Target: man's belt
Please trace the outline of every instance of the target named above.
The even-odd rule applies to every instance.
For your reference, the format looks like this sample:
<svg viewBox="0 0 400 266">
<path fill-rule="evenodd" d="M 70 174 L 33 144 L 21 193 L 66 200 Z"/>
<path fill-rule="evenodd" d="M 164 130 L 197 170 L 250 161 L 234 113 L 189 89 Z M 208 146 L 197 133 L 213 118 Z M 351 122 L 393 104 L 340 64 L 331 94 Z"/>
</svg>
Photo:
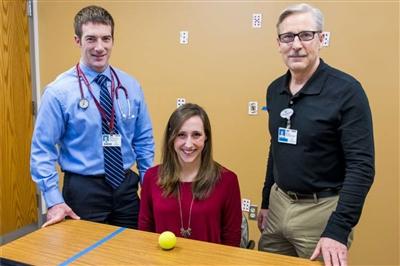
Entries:
<svg viewBox="0 0 400 266">
<path fill-rule="evenodd" d="M 100 178 L 105 178 L 105 174 L 101 174 L 97 175 L 92 175 L 93 177 Z M 131 171 L 131 169 L 128 169 L 124 170 L 124 176 L 127 176 Z"/>
<path fill-rule="evenodd" d="M 339 191 L 337 190 L 331 190 L 333 189 L 312 193 L 300 193 L 291 191 L 287 191 L 282 189 L 278 187 L 279 189 L 287 195 L 293 200 L 313 199 L 316 200 L 320 198 L 323 198 L 330 197 L 338 195 Z"/>
<path fill-rule="evenodd" d="M 61 171 L 65 173 L 66 174 L 73 175 L 77 175 L 89 177 L 96 178 L 105 178 L 105 174 L 89 175 L 83 175 L 68 171 L 63 170 Z M 131 171 L 131 169 L 127 168 L 129 169 L 124 170 L 124 176 L 127 176 Z"/>
</svg>

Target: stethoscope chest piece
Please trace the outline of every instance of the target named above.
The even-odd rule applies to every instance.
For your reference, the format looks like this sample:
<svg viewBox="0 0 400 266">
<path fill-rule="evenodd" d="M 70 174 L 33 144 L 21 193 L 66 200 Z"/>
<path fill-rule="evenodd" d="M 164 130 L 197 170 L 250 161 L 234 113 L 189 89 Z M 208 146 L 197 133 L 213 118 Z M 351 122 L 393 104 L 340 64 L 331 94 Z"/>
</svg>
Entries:
<svg viewBox="0 0 400 266">
<path fill-rule="evenodd" d="M 89 101 L 85 98 L 81 98 L 79 102 L 79 107 L 82 109 L 87 109 L 89 105 Z"/>
</svg>

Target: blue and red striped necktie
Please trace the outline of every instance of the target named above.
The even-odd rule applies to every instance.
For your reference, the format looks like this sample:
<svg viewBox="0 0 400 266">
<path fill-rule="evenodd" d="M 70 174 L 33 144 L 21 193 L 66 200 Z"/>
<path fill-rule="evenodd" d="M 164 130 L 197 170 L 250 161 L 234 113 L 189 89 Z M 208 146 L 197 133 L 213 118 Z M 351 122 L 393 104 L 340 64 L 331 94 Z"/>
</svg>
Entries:
<svg viewBox="0 0 400 266">
<path fill-rule="evenodd" d="M 104 161 L 105 179 L 114 189 L 118 188 L 123 181 L 125 177 L 123 166 L 122 154 L 120 146 L 103 146 L 104 157 Z M 109 92 L 107 88 L 107 83 L 109 79 L 106 75 L 100 74 L 93 80 L 101 87 L 100 94 L 100 104 L 105 113 L 105 117 L 102 116 L 102 134 L 119 134 L 118 129 L 117 122 L 114 115 L 114 127 L 113 132 L 110 132 L 109 122 L 111 121 L 112 107 L 112 100 Z"/>
</svg>

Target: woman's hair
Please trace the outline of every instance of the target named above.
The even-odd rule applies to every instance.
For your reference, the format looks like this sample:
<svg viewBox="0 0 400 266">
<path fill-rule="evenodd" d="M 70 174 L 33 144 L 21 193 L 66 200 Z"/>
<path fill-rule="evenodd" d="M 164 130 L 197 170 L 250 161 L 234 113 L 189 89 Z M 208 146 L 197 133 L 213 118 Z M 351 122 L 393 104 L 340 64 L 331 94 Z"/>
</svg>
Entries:
<svg viewBox="0 0 400 266">
<path fill-rule="evenodd" d="M 163 142 L 161 164 L 159 168 L 159 173 L 158 184 L 163 190 L 163 195 L 168 196 L 172 195 L 177 196 L 180 179 L 181 166 L 179 162 L 178 156 L 174 148 L 174 142 L 183 124 L 189 119 L 197 115 L 202 120 L 205 134 L 205 143 L 201 155 L 201 162 L 199 170 L 192 184 L 193 197 L 196 199 L 202 199 L 207 198 L 217 182 L 220 176 L 221 166 L 213 160 L 212 151 L 212 138 L 210 121 L 204 109 L 196 104 L 188 103 L 181 106 L 174 111 L 170 117 L 165 130 Z"/>
</svg>

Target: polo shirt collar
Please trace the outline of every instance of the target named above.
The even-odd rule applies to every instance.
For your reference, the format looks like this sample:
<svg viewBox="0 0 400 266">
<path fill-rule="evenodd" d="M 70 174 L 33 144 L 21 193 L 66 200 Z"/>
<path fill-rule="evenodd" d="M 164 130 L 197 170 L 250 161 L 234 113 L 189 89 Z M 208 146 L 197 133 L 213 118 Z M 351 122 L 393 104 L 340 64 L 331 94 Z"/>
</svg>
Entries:
<svg viewBox="0 0 400 266">
<path fill-rule="evenodd" d="M 321 75 L 324 73 L 327 66 L 325 62 L 320 58 L 320 63 L 316 70 L 311 77 L 306 83 L 302 89 L 297 93 L 299 94 L 312 95 L 320 94 L 322 90 L 324 82 L 324 76 L 326 75 Z M 291 74 L 289 70 L 288 70 L 286 74 L 284 76 L 284 82 L 283 86 L 281 86 L 280 94 L 287 93 L 288 93 L 289 89 L 289 83 L 291 78 Z"/>
</svg>

